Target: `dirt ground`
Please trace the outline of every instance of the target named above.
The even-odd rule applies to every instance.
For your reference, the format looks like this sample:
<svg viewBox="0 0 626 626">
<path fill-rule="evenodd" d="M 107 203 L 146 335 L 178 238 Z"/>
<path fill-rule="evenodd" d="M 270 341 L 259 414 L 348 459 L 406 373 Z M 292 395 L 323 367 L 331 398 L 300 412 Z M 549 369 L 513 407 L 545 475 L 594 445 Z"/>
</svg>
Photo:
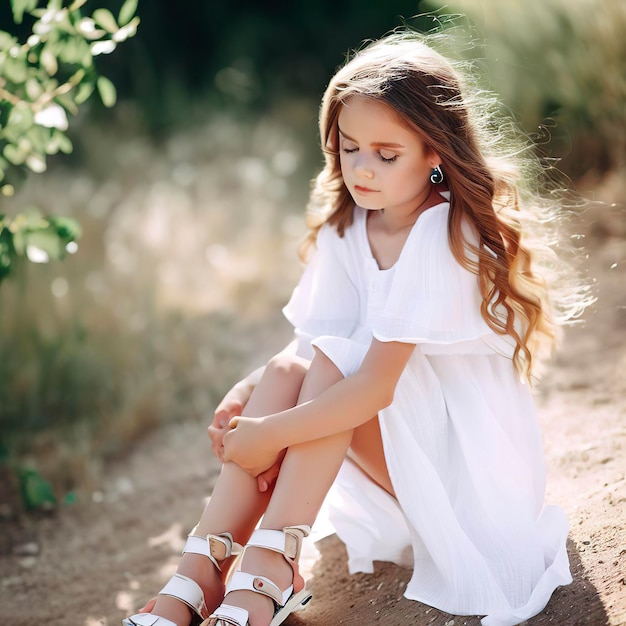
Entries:
<svg viewBox="0 0 626 626">
<path fill-rule="evenodd" d="M 109 468 L 104 488 L 92 494 L 91 501 L 62 506 L 55 513 L 35 518 L 5 515 L 0 524 L 0 623 L 13 626 L 41 623 L 50 626 L 111 626 L 150 597 L 173 571 L 185 535 L 194 524 L 218 472 L 201 425 L 188 423 L 154 433 L 127 458 Z M 548 464 L 548 501 L 566 509 L 571 526 L 568 544 L 574 583 L 556 591 L 545 612 L 526 623 L 533 626 L 626 625 L 626 242 L 623 209 L 609 209 L 588 215 L 584 226 L 590 253 L 587 268 L 598 284 L 598 302 L 587 312 L 585 324 L 568 329 L 559 357 L 537 393 Z M 334 535 L 319 542 L 320 558 L 313 564 L 310 585 L 315 597 L 304 612 L 288 618 L 287 626 L 370 625 L 476 626 L 479 618 L 451 616 L 401 597 L 410 572 L 388 564 L 378 564 L 375 574 L 348 576 L 344 548 Z"/>
</svg>

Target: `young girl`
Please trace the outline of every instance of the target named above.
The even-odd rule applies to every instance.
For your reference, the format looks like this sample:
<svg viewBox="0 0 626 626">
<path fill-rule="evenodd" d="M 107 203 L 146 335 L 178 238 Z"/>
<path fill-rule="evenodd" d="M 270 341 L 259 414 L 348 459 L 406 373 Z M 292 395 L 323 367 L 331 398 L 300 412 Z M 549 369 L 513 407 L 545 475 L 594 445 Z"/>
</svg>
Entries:
<svg viewBox="0 0 626 626">
<path fill-rule="evenodd" d="M 497 147 L 501 134 L 492 116 L 481 116 L 477 97 L 451 63 L 415 35 L 394 34 L 361 50 L 332 79 L 323 98 L 319 125 L 326 162 L 314 188 L 313 201 L 320 208 L 312 217 L 308 243 L 317 247 L 284 313 L 296 329 L 297 349 L 280 352 L 263 370 L 238 383 L 223 400 L 209 429 L 214 451 L 225 464 L 211 498 L 188 541 L 176 575 L 141 613 L 125 620 L 125 625 L 168 626 L 202 622 L 206 626 L 263 626 L 280 624 L 294 608 L 310 599 L 297 566 L 300 546 L 330 489 L 330 518 L 348 550 L 350 571 L 371 572 L 373 560 L 386 560 L 414 568 L 405 596 L 453 614 L 484 616 L 484 626 L 506 626 L 520 623 L 542 610 L 556 587 L 571 582 L 566 546 L 568 523 L 561 509 L 543 506 L 545 472 L 542 447 L 528 383 L 540 344 L 554 338 L 553 322 L 545 286 L 522 231 L 535 205 L 519 171 L 529 172 Z M 226 574 L 241 544 L 248 544 L 232 575 Z"/>
</svg>

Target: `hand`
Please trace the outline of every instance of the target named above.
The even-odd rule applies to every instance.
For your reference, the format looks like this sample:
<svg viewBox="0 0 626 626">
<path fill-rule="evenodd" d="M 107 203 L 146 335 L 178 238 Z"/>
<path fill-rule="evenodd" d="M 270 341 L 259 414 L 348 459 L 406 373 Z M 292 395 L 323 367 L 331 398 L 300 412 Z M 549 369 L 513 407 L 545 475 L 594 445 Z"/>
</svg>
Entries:
<svg viewBox="0 0 626 626">
<path fill-rule="evenodd" d="M 251 475 L 255 477 L 269 470 L 278 460 L 281 450 L 276 450 L 265 435 L 264 424 L 266 418 L 252 418 L 237 416 L 230 420 L 229 426 L 230 430 L 223 438 L 224 453 L 223 457 L 225 462 L 230 461 L 234 462 Z"/>
<path fill-rule="evenodd" d="M 286 453 L 286 448 L 279 453 L 277 461 L 267 470 L 257 476 L 257 483 L 259 492 L 263 493 L 269 490 L 277 478 L 279 473 L 282 462 Z"/>
<path fill-rule="evenodd" d="M 223 453 L 224 449 L 222 444 L 224 436 L 229 430 L 228 424 L 233 417 L 241 414 L 243 407 L 248 399 L 243 397 L 245 394 L 235 385 L 226 395 L 215 410 L 213 421 L 208 428 L 208 433 L 212 443 L 211 448 L 213 453 L 222 463 L 224 462 Z"/>
</svg>

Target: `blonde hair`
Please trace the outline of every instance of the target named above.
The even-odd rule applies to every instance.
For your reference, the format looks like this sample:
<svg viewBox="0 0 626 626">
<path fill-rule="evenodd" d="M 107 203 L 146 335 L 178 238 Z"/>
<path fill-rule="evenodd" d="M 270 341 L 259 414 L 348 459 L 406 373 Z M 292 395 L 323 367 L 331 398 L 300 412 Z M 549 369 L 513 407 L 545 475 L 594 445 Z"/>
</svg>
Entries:
<svg viewBox="0 0 626 626">
<path fill-rule="evenodd" d="M 358 51 L 332 78 L 323 97 L 319 119 L 321 146 L 325 156 L 325 166 L 316 178 L 310 201 L 307 222 L 309 233 L 299 252 L 304 260 L 322 225 L 328 221 L 342 236 L 352 221 L 354 203 L 343 181 L 339 159 L 337 121 L 342 105 L 349 97 L 357 95 L 372 98 L 389 106 L 409 128 L 415 131 L 430 149 L 438 154 L 451 197 L 448 228 L 450 247 L 459 263 L 477 275 L 482 296 L 481 315 L 496 334 L 512 336 L 516 344 L 513 359 L 517 372 L 530 379 L 535 357 L 542 347 L 553 348 L 556 332 L 554 310 L 549 301 L 544 273 L 536 270 L 537 261 L 544 258 L 553 269 L 558 261 L 540 235 L 532 241 L 526 234 L 532 224 L 539 224 L 543 229 L 554 221 L 559 209 L 557 197 L 542 198 L 527 182 L 536 179 L 542 168 L 527 141 L 522 143 L 513 123 L 497 111 L 498 103 L 494 97 L 470 85 L 468 78 L 425 40 L 441 39 L 442 35 L 421 36 L 411 32 L 396 32 Z M 471 224 L 477 236 L 478 246 L 464 238 L 462 226 L 465 221 Z M 567 317 L 579 313 L 582 306 L 569 297 Z"/>
</svg>

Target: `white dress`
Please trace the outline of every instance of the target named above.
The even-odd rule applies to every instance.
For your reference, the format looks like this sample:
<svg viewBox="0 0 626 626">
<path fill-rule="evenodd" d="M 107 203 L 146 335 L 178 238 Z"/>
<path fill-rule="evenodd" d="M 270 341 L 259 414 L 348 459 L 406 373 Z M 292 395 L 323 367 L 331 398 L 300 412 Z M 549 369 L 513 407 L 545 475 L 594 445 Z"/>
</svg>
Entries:
<svg viewBox="0 0 626 626">
<path fill-rule="evenodd" d="M 543 505 L 545 474 L 543 449 L 530 390 L 517 376 L 511 360 L 512 344 L 492 332 L 481 316 L 477 277 L 457 263 L 448 245 L 448 202 L 425 210 L 413 227 L 394 267 L 380 271 L 368 244 L 365 210 L 356 206 L 353 223 L 342 238 L 327 224 L 319 232 L 317 249 L 284 311 L 299 337 L 299 354 L 312 358 L 312 344 L 329 357 L 346 377 L 356 372 L 373 338 L 417 344 L 396 388 L 393 403 L 379 413 L 386 462 L 397 500 L 378 487 L 350 462 L 346 460 L 328 498 L 330 521 L 348 550 L 350 572 L 373 572 L 373 560 L 389 561 L 414 568 L 404 596 L 456 615 L 484 615 L 483 626 L 514 626 L 543 610 L 555 588 L 571 582 L 566 545 L 568 522 L 561 508 Z"/>
</svg>

